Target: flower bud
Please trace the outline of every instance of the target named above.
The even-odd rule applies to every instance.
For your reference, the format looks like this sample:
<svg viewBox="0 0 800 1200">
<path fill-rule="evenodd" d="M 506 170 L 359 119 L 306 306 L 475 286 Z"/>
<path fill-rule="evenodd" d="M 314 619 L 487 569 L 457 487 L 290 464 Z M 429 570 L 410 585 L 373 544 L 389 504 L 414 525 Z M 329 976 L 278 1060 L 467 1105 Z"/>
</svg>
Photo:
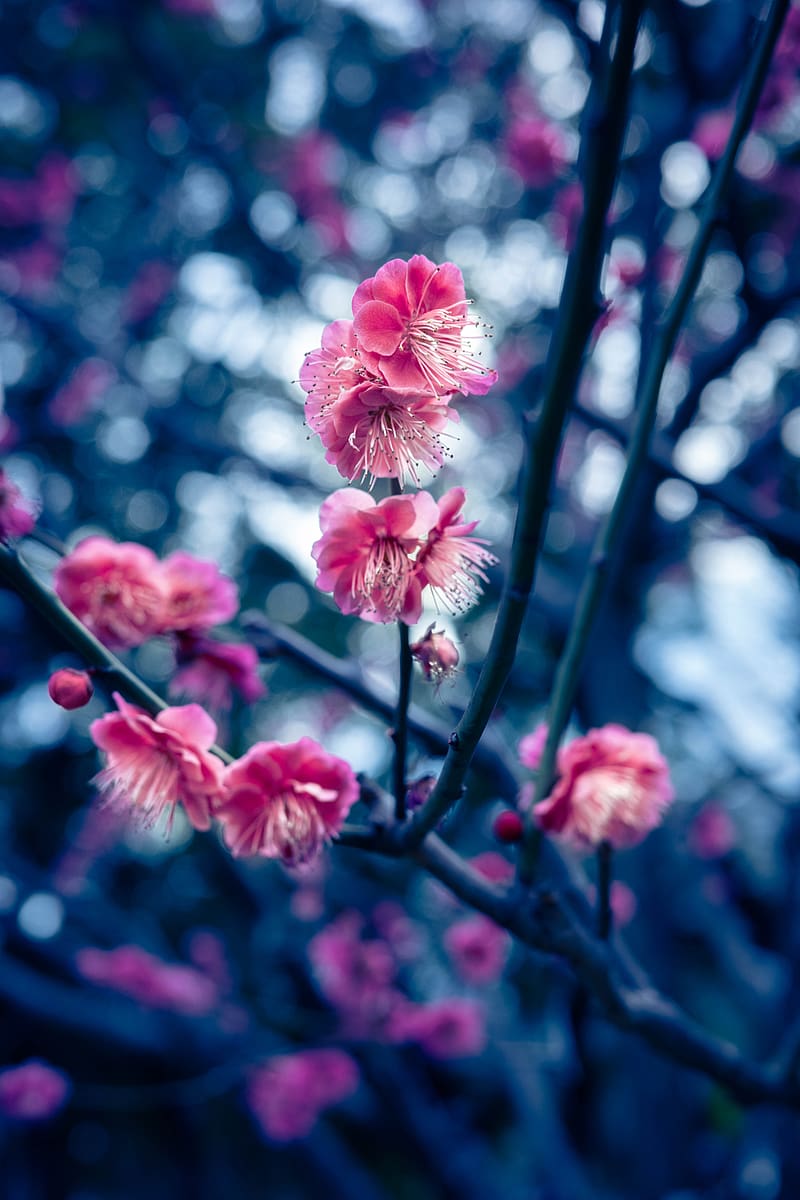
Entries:
<svg viewBox="0 0 800 1200">
<path fill-rule="evenodd" d="M 521 840 L 524 828 L 522 819 L 516 811 L 507 809 L 500 812 L 495 818 L 492 825 L 494 836 L 501 842 L 505 844 L 513 844 Z"/>
<path fill-rule="evenodd" d="M 52 674 L 48 683 L 48 691 L 52 700 L 64 709 L 71 710 L 77 709 L 86 705 L 93 695 L 93 684 L 87 672 L 69 668 L 56 671 Z"/>
<path fill-rule="evenodd" d="M 441 631 L 435 631 L 433 624 L 427 630 L 423 638 L 410 646 L 411 655 L 420 665 L 427 680 L 438 683 L 454 674 L 459 661 L 459 653 L 453 642 Z"/>
</svg>

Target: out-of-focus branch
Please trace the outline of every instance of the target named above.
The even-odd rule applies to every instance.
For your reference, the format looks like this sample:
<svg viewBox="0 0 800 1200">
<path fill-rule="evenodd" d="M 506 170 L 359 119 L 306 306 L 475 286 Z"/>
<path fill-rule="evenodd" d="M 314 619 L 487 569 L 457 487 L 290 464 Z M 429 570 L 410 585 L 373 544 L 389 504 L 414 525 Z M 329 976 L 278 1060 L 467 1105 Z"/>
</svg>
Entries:
<svg viewBox="0 0 800 1200">
<path fill-rule="evenodd" d="M 548 733 L 538 772 L 535 802 L 539 802 L 551 788 L 557 748 L 569 718 L 595 618 L 602 598 L 610 560 L 620 539 L 639 477 L 646 463 L 663 376 L 698 283 L 722 201 L 731 180 L 739 147 L 752 120 L 789 1 L 773 0 L 742 88 L 727 147 L 715 170 L 704 203 L 698 229 L 674 297 L 657 324 L 650 351 L 640 367 L 636 421 L 631 436 L 626 467 L 611 511 L 596 539 L 564 651 L 558 665 L 547 719 Z M 520 858 L 520 879 L 529 884 L 533 874 L 538 832 L 533 818 L 529 814 L 526 840 Z"/>
<path fill-rule="evenodd" d="M 607 5 L 601 50 L 603 63 L 594 78 L 587 104 L 587 125 L 584 136 L 584 212 L 574 250 L 569 259 L 562 300 L 547 359 L 542 403 L 523 480 L 508 572 L 487 658 L 470 702 L 452 738 L 439 780 L 427 803 L 405 830 L 407 845 L 416 847 L 460 797 L 472 758 L 511 670 L 532 587 L 557 454 L 591 331 L 599 311 L 596 299 L 605 238 L 605 226 L 622 149 L 636 40 L 643 0 L 622 0 L 618 6 Z"/>
</svg>

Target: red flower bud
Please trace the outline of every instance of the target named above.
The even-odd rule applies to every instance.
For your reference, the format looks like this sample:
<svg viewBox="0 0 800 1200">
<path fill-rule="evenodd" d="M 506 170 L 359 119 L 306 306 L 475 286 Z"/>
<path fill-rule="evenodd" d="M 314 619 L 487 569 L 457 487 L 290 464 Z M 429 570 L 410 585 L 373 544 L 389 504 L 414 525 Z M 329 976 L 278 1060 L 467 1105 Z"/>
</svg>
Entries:
<svg viewBox="0 0 800 1200">
<path fill-rule="evenodd" d="M 48 691 L 52 700 L 64 709 L 73 710 L 85 706 L 91 698 L 94 690 L 92 682 L 88 674 L 84 671 L 68 668 L 55 671 L 49 679 Z"/>
<path fill-rule="evenodd" d="M 522 818 L 515 810 L 507 809 L 500 812 L 495 818 L 492 825 L 494 836 L 501 842 L 505 844 L 512 844 L 521 840 L 524 830 Z"/>
<path fill-rule="evenodd" d="M 438 683 L 454 674 L 459 661 L 459 653 L 453 642 L 441 631 L 435 631 L 434 625 L 431 625 L 421 640 L 410 646 L 410 653 L 419 663 L 427 680 Z"/>
</svg>

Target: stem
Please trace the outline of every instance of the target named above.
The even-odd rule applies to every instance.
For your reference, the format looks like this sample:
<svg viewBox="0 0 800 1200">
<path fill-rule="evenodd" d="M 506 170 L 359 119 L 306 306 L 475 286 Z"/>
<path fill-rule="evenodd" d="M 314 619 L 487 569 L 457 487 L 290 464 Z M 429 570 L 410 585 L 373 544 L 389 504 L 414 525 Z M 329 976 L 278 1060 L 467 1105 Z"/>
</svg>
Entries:
<svg viewBox="0 0 800 1200">
<path fill-rule="evenodd" d="M 730 138 L 705 197 L 699 227 L 675 295 L 658 323 L 647 360 L 640 361 L 637 416 L 630 440 L 626 466 L 612 510 L 597 537 L 577 603 L 574 619 L 557 669 L 548 718 L 548 735 L 538 774 L 535 803 L 543 799 L 552 786 L 556 752 L 572 708 L 592 627 L 603 593 L 610 562 L 622 532 L 636 484 L 647 461 L 650 438 L 655 421 L 662 378 L 698 282 L 724 194 L 732 178 L 737 153 L 754 113 L 789 0 L 775 0 L 766 20 L 741 91 Z M 520 880 L 529 885 L 533 874 L 532 856 L 533 822 L 528 822 L 528 833 L 520 857 Z"/>
<path fill-rule="evenodd" d="M 410 642 L 410 633 L 408 625 L 401 621 L 398 624 L 400 639 L 399 668 L 399 687 L 393 738 L 395 747 L 394 773 L 395 816 L 397 821 L 404 821 L 406 814 L 406 761 L 408 737 L 408 711 L 411 688 L 412 670 L 412 660 L 409 648 Z"/>
<path fill-rule="evenodd" d="M 607 941 L 610 935 L 613 917 L 610 898 L 613 870 L 613 853 L 611 843 L 605 840 L 597 848 L 597 928 L 598 938 L 602 941 Z"/>
<path fill-rule="evenodd" d="M 122 693 L 129 701 L 138 705 L 154 716 L 166 708 L 166 703 L 112 653 L 65 607 L 54 593 L 40 582 L 18 554 L 6 545 L 0 545 L 0 580 L 32 605 L 39 613 L 83 659 L 89 666 L 97 668 L 102 672 L 101 678 Z M 226 751 L 213 745 L 210 750 L 227 764 L 234 760 Z"/>
<path fill-rule="evenodd" d="M 512 668 L 533 582 L 555 464 L 562 434 L 577 383 L 587 342 L 599 311 L 596 296 L 604 246 L 606 219 L 621 154 L 636 37 L 643 0 L 621 0 L 620 5 L 607 4 L 602 46 L 606 67 L 594 78 L 587 106 L 587 126 L 584 137 L 584 213 L 574 250 L 569 259 L 562 300 L 548 354 L 541 407 L 524 476 L 511 553 L 511 560 L 486 661 L 468 706 L 452 736 L 436 789 L 403 834 L 407 845 L 415 848 L 460 797 L 473 755 Z M 617 7 L 621 11 L 617 30 L 613 30 Z M 617 32 L 612 56 L 612 33 Z"/>
</svg>

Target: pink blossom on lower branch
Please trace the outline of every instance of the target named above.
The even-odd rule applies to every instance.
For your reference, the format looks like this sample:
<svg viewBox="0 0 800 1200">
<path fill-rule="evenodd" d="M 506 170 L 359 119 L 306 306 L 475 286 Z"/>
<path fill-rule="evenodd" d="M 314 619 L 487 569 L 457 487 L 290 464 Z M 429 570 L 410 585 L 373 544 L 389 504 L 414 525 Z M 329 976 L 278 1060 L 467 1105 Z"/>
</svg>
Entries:
<svg viewBox="0 0 800 1200">
<path fill-rule="evenodd" d="M 354 1093 L 359 1085 L 358 1067 L 350 1056 L 338 1049 L 319 1049 L 272 1057 L 251 1071 L 247 1087 L 247 1098 L 252 1113 L 266 1135 L 274 1141 L 283 1142 L 301 1139 L 309 1134 L 323 1111 Z"/>
<path fill-rule="evenodd" d="M 620 725 L 609 724 L 577 738 L 559 752 L 557 763 L 558 779 L 550 795 L 535 807 L 534 813 L 542 830 L 562 836 L 583 848 L 595 847 L 606 840 L 619 849 L 636 844 L 661 822 L 664 811 L 674 796 L 667 765 L 654 738 L 644 733 L 635 733 Z"/>
<path fill-rule="evenodd" d="M 171 820 L 176 804 L 182 806 L 190 823 L 198 830 L 207 830 L 220 792 L 223 770 L 222 762 L 209 752 L 217 733 L 216 723 L 200 706 L 194 704 L 162 710 L 155 718 L 113 693 L 119 711 L 107 714 L 92 723 L 89 732 L 96 746 L 106 754 L 106 766 L 97 777 L 98 786 L 112 803 L 129 806 L 139 812 L 147 824 L 154 824 L 165 812 Z"/>
<path fill-rule="evenodd" d="M 117 543 L 103 536 L 92 536 L 79 543 L 57 566 L 54 576 L 55 590 L 66 607 L 104 643 L 116 649 L 140 645 L 162 629 L 165 614 L 166 592 L 158 559 L 148 548 L 134 543 Z"/>
<path fill-rule="evenodd" d="M 4 1116 L 23 1121 L 37 1121 L 46 1119 L 54 1115 L 62 1108 L 69 1096 L 70 1084 L 68 1077 L 61 1071 L 38 1060 L 32 1059 L 18 1066 L 0 1069 L 0 1111 Z"/>
<path fill-rule="evenodd" d="M 309 737 L 293 743 L 260 742 L 251 747 L 244 756 L 226 768 L 223 790 L 215 812 L 222 821 L 224 841 L 234 856 L 258 855 L 281 860 L 293 866 L 312 860 L 338 831 L 359 795 L 359 787 L 353 771 L 346 762 L 330 754 Z"/>
<path fill-rule="evenodd" d="M 366 620 L 383 623 L 399 620 L 411 625 L 419 619 L 422 607 L 420 582 L 413 557 L 437 519 L 437 504 L 427 492 L 386 498 L 377 503 L 369 495 L 354 488 L 345 488 L 334 493 L 321 505 L 320 520 L 322 536 L 311 549 L 318 568 L 316 586 L 323 591 L 331 591 L 342 613 L 359 615 Z"/>
</svg>

